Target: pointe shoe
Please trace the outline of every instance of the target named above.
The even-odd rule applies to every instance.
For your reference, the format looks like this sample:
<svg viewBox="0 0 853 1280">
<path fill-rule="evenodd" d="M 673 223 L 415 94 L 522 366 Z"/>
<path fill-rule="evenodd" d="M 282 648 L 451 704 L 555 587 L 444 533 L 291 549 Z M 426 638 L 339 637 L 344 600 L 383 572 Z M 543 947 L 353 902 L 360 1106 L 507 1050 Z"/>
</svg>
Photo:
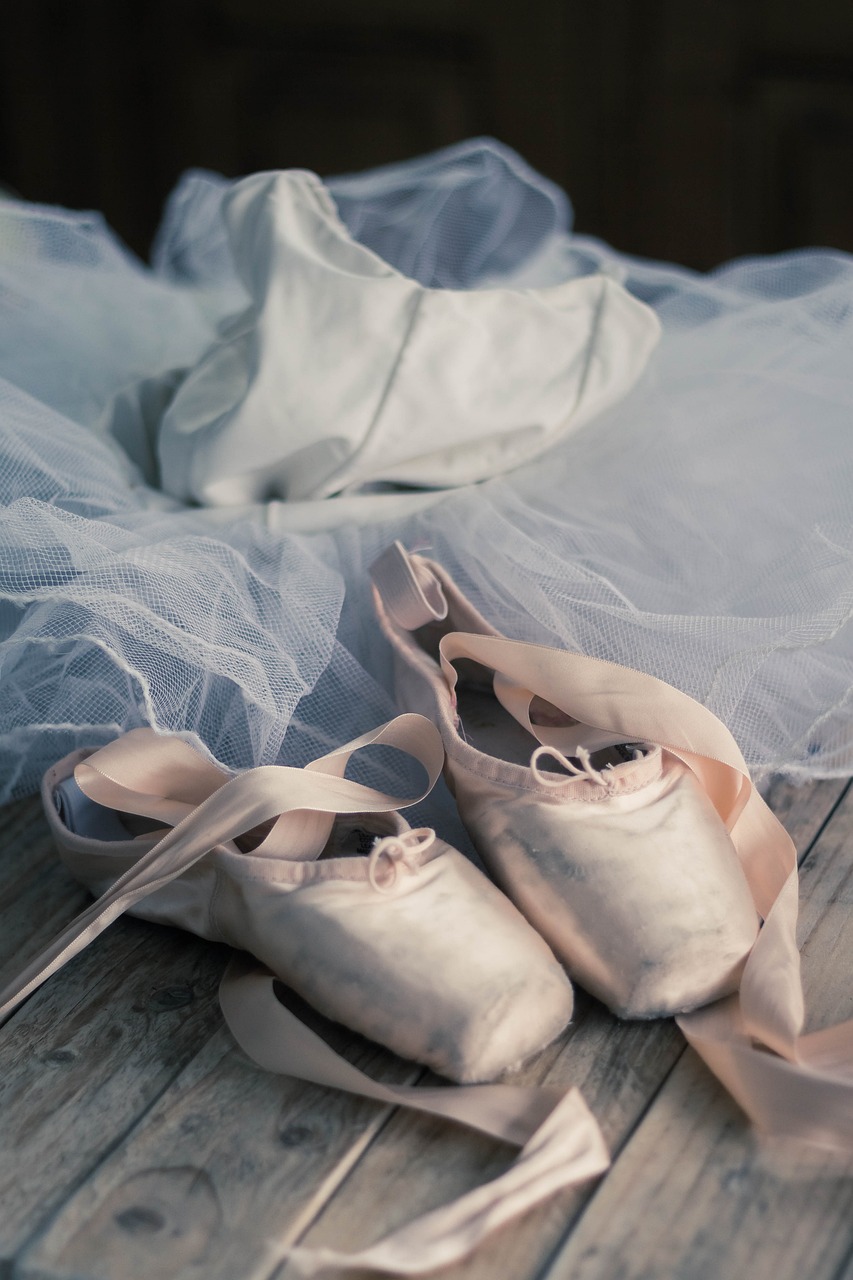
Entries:
<svg viewBox="0 0 853 1280">
<path fill-rule="evenodd" d="M 572 1012 L 572 986 L 547 946 L 506 898 L 468 860 L 426 828 L 413 831 L 395 809 L 412 801 L 395 799 L 342 777 L 349 758 L 364 745 L 387 744 L 408 752 L 421 762 L 433 786 L 444 756 L 436 729 L 418 716 L 405 716 L 304 768 L 262 767 L 231 778 L 180 740 L 137 729 L 98 751 L 73 753 L 48 772 L 42 785 L 45 813 L 62 859 L 74 876 L 103 898 L 90 911 L 101 924 L 89 927 L 86 942 L 122 910 L 249 951 L 323 1014 L 458 1082 L 490 1080 L 542 1048 L 563 1030 Z"/>
<path fill-rule="evenodd" d="M 431 718 L 439 728 L 446 755 L 445 772 L 461 816 L 487 869 L 568 967 L 569 975 L 623 1018 L 649 1018 L 686 1012 L 735 991 L 759 928 L 752 895 L 728 831 L 746 801 L 714 761 L 691 750 L 693 737 L 727 731 L 704 707 L 663 682 L 627 668 L 551 648 L 509 640 L 491 628 L 439 565 L 396 544 L 371 569 L 377 615 L 394 653 L 398 697 L 402 706 Z"/>
</svg>

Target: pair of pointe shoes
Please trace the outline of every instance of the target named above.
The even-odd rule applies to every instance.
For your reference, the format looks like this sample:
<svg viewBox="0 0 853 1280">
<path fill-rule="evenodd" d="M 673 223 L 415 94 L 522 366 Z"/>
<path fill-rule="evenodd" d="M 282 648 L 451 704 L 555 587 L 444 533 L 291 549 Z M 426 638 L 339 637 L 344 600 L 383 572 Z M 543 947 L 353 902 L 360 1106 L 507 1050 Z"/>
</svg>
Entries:
<svg viewBox="0 0 853 1280">
<path fill-rule="evenodd" d="M 180 740 L 137 729 L 96 752 L 77 752 L 48 771 L 43 790 L 46 814 L 61 855 L 73 874 L 101 897 L 84 929 L 94 934 L 123 910 L 247 950 L 325 1014 L 458 1082 L 490 1080 L 546 1046 L 569 1022 L 574 998 L 567 972 L 622 1017 L 652 1017 L 688 1011 L 734 991 L 759 929 L 752 896 L 722 818 L 682 750 L 672 721 L 691 700 L 661 682 L 614 665 L 504 638 L 483 619 L 439 566 L 394 544 L 373 566 L 377 618 L 394 652 L 399 700 L 410 713 L 301 769 L 265 766 L 232 778 Z M 442 767 L 476 847 L 499 888 L 429 829 L 413 831 L 397 811 L 421 797 L 390 797 L 343 776 L 353 754 L 375 744 L 397 747 L 422 763 L 431 789 Z M 61 965 L 69 947 L 59 939 L 52 960 L 21 994 Z"/>
</svg>

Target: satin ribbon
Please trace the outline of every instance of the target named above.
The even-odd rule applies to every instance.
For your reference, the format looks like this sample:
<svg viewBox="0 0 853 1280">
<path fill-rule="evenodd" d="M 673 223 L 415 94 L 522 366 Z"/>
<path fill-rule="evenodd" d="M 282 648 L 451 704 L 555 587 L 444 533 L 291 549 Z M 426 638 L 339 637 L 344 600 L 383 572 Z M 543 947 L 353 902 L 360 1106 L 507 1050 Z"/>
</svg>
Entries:
<svg viewBox="0 0 853 1280">
<path fill-rule="evenodd" d="M 733 840 L 763 925 L 745 966 L 738 994 L 676 1019 L 686 1038 L 755 1124 L 764 1130 L 848 1152 L 853 1151 L 853 1020 L 809 1035 L 802 1034 L 805 1010 L 796 935 L 798 904 L 798 869 L 794 843 L 756 790 L 740 750 L 726 726 L 703 705 L 657 678 L 619 665 L 546 646 L 514 641 L 499 635 L 450 631 L 439 641 L 440 663 L 452 699 L 455 695 L 457 661 L 469 658 L 495 672 L 495 693 L 502 705 L 541 743 L 559 746 L 568 730 L 539 728 L 530 721 L 530 704 L 536 696 L 554 705 L 580 725 L 622 741 L 655 743 L 683 761 L 701 783 Z M 411 630 L 447 617 L 448 609 L 441 583 L 422 557 L 408 555 L 399 544 L 370 570 L 384 602 L 400 624 Z"/>
<path fill-rule="evenodd" d="M 283 856 L 291 842 L 298 857 L 317 856 L 336 814 L 392 811 L 416 802 L 430 791 L 442 768 L 443 750 L 437 729 L 420 715 L 404 715 L 301 769 L 274 766 L 257 768 L 231 778 L 183 742 L 141 728 L 123 736 L 78 764 L 74 777 L 89 799 L 111 808 L 175 825 L 0 994 L 0 1019 L 6 1018 L 43 982 L 88 945 L 121 913 L 190 868 L 215 846 L 228 844 L 261 824 L 274 823 L 254 852 Z M 243 955 L 231 962 L 220 985 L 220 1007 L 236 1041 L 253 1060 L 266 1069 L 394 1105 L 405 1106 L 460 1123 L 523 1149 L 506 1173 L 456 1201 L 421 1218 L 358 1253 L 299 1247 L 281 1250 L 278 1258 L 292 1263 L 304 1277 L 369 1268 L 412 1276 L 461 1260 L 492 1231 L 560 1189 L 595 1176 L 610 1162 L 599 1128 L 577 1092 L 496 1084 L 423 1088 L 385 1085 L 371 1079 L 335 1052 L 276 999 L 273 975 Z M 371 745 L 392 745 L 417 759 L 427 774 L 427 787 L 415 797 L 394 797 L 344 778 L 347 763 L 358 750 Z"/>
<path fill-rule="evenodd" d="M 337 1054 L 278 1001 L 273 992 L 273 976 L 242 958 L 235 958 L 223 979 L 219 997 L 225 1019 L 235 1039 L 251 1058 L 267 1070 L 330 1086 L 390 1105 L 399 1105 L 455 1121 L 522 1148 L 518 1157 L 503 1175 L 457 1200 L 418 1219 L 363 1250 L 351 1253 L 324 1248 L 290 1247 L 277 1256 L 296 1266 L 298 1274 L 309 1277 L 324 1273 L 369 1269 L 415 1276 L 459 1261 L 495 1230 L 563 1188 L 592 1178 L 609 1167 L 609 1156 L 597 1123 L 575 1087 L 564 1093 L 552 1089 L 495 1084 L 430 1088 L 385 1085 L 373 1080 Z"/>
</svg>

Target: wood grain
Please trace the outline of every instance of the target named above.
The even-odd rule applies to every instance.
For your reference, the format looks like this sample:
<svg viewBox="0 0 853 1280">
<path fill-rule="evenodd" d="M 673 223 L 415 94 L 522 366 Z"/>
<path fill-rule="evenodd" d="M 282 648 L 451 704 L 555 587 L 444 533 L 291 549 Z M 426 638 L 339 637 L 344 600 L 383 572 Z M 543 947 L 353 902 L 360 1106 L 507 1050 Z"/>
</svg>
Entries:
<svg viewBox="0 0 853 1280">
<path fill-rule="evenodd" d="M 219 1022 L 216 987 L 228 953 L 179 932 L 128 919 L 120 921 L 29 999 L 0 1031 L 0 1265 L 7 1260 L 145 1111 Z M 59 863 L 37 797 L 9 806 L 3 813 L 3 851 L 0 860 L 0 982 L 4 985 L 91 899 Z"/>
<path fill-rule="evenodd" d="M 43 816 L 39 798 L 29 797 L 2 810 L 2 836 L 0 840 L 0 989 L 90 900 L 89 895 L 75 883 L 59 862 Z"/>
<path fill-rule="evenodd" d="M 56 858 L 46 824 L 43 820 L 40 800 L 33 795 L 10 804 L 0 811 L 2 819 L 2 836 L 0 840 L 0 901 L 5 900 L 16 879 L 32 865 L 40 865 Z"/>
<path fill-rule="evenodd" d="M 400 1113 L 395 1117 L 309 1231 L 303 1243 L 353 1247 L 365 1245 L 415 1217 L 502 1173 L 516 1153 L 469 1131 L 450 1129 L 425 1118 Z M 567 1035 L 511 1079 L 524 1083 L 544 1082 L 566 1088 L 575 1083 L 600 1121 L 609 1146 L 618 1146 L 635 1125 L 652 1095 L 682 1052 L 683 1041 L 672 1022 L 620 1023 L 584 993 L 579 993 L 575 1020 Z M 497 1234 L 461 1266 L 442 1271 L 441 1278 L 510 1276 L 515 1280 L 534 1274 L 537 1263 L 558 1241 L 591 1192 L 592 1185 L 567 1191 Z"/>
<path fill-rule="evenodd" d="M 786 829 L 794 842 L 801 862 L 845 795 L 850 785 L 847 779 L 825 779 L 797 785 L 777 778 L 769 781 L 761 790 L 765 800 Z"/>
<path fill-rule="evenodd" d="M 0 1258 L 8 1259 L 143 1114 L 220 1022 L 216 991 L 228 952 L 174 931 L 131 920 L 120 921 L 31 998 L 0 1032 Z"/>
<path fill-rule="evenodd" d="M 132 1134 L 71 1198 L 44 1234 L 20 1258 L 15 1275 L 22 1280 L 46 1279 L 135 1280 L 148 1275 L 161 1279 L 247 1280 L 270 1275 L 282 1246 L 304 1227 L 388 1118 L 390 1108 L 264 1072 L 239 1053 L 224 1030 L 209 1041 Z M 399 1082 L 413 1080 L 421 1070 L 351 1036 L 353 1058 L 379 1078 Z"/>
<path fill-rule="evenodd" d="M 296 1240 L 355 1248 L 500 1173 L 514 1156 L 510 1149 L 461 1128 L 263 1073 L 242 1056 L 219 1025 L 213 993 L 223 951 L 181 934 L 130 920 L 120 922 L 29 1002 L 0 1036 L 0 1152 L 0 1199 L 4 1205 L 0 1258 L 15 1259 L 14 1280 L 198 1280 L 283 1280 L 281 1249 Z M 565 1193 L 500 1233 L 462 1266 L 442 1272 L 442 1280 L 525 1280 L 542 1274 L 556 1254 L 552 1277 L 582 1276 L 716 1275 L 718 1196 L 728 1205 L 725 1232 L 762 1232 L 789 1223 L 796 1195 L 810 1198 L 811 1277 L 829 1279 L 851 1245 L 819 1246 L 821 1233 L 850 1213 L 844 1166 L 762 1147 L 669 1022 L 620 1023 L 581 992 L 568 1034 L 518 1073 L 518 1080 L 580 1085 L 618 1159 L 605 1181 Z M 822 830 L 818 846 L 803 868 L 803 938 L 809 983 L 819 987 L 827 955 L 850 967 L 844 901 L 852 892 L 842 870 L 852 802 L 838 803 L 845 784 L 829 781 L 801 788 L 776 783 L 769 792 L 802 852 Z M 0 928 L 26 901 L 36 911 L 41 891 L 48 895 L 47 918 L 72 915 L 75 894 L 24 806 L 9 866 L 0 870 Z M 329 1028 L 336 1045 L 383 1080 L 412 1080 L 422 1072 L 340 1029 Z M 636 1251 L 633 1232 L 638 1221 L 644 1250 Z M 42 852 L 29 860 L 20 847 L 27 843 Z M 816 1017 L 830 1007 L 816 1000 Z"/>
</svg>

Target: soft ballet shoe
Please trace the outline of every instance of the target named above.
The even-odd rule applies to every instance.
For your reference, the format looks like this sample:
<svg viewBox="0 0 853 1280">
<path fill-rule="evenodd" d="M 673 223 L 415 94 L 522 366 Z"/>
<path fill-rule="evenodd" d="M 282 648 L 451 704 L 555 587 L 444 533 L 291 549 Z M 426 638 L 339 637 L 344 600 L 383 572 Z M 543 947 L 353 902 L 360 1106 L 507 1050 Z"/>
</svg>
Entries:
<svg viewBox="0 0 853 1280">
<path fill-rule="evenodd" d="M 680 743 L 679 715 L 686 726 L 696 703 L 664 683 L 624 667 L 545 647 L 508 640 L 490 627 L 438 563 L 407 552 L 397 542 L 372 567 L 377 615 L 395 655 L 398 698 L 404 707 L 431 717 L 440 729 L 446 756 L 445 772 L 463 820 L 487 868 L 567 966 L 571 976 L 621 1016 L 647 1018 L 685 1012 L 735 991 L 758 930 L 757 910 L 724 819 L 736 820 L 739 800 L 722 780 L 716 806 L 701 778 L 705 765 Z"/>
<path fill-rule="evenodd" d="M 276 767 L 251 770 L 232 779 L 180 740 L 137 729 L 97 752 L 76 752 L 48 771 L 43 786 L 44 811 L 61 856 L 70 871 L 105 902 L 120 889 L 143 892 L 127 908 L 131 913 L 248 951 L 325 1015 L 454 1080 L 466 1082 L 492 1079 L 542 1048 L 563 1030 L 572 1012 L 571 984 L 543 941 L 507 899 L 468 860 L 426 828 L 414 831 L 394 809 L 403 802 L 349 781 L 341 775 L 353 751 L 373 743 L 395 746 L 417 757 L 434 783 L 444 754 L 435 728 L 417 716 L 405 716 L 303 769 Z"/>
</svg>

